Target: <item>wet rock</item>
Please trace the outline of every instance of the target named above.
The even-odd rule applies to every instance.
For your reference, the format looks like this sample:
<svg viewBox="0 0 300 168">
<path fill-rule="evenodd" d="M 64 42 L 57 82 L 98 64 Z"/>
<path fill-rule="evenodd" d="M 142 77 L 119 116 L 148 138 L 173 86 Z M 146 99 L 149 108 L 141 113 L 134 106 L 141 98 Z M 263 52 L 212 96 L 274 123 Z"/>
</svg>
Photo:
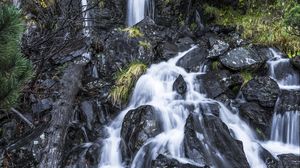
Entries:
<svg viewBox="0 0 300 168">
<path fill-rule="evenodd" d="M 300 83 L 300 78 L 295 76 L 297 75 L 299 76 L 299 71 L 289 62 L 292 62 L 288 59 L 275 58 L 275 59 L 271 60 L 275 62 L 271 62 L 273 65 L 273 69 L 270 69 L 271 67 L 269 66 L 269 71 L 270 71 L 274 74 L 272 74 L 276 79 L 278 81 L 284 85 L 295 85 L 295 83 Z"/>
<path fill-rule="evenodd" d="M 220 57 L 220 60 L 223 65 L 230 69 L 235 70 L 255 69 L 256 69 L 262 65 L 266 60 L 267 59 L 263 57 L 263 58 L 259 56 L 256 51 L 250 48 L 238 47 L 240 48 L 236 48 L 228 52 L 224 55 Z"/>
<path fill-rule="evenodd" d="M 299 70 L 300 70 L 300 56 L 296 56 L 294 57 L 290 60 L 290 61 L 293 66 Z"/>
<path fill-rule="evenodd" d="M 84 117 L 86 121 L 87 127 L 90 130 L 92 130 L 92 124 L 94 117 L 93 105 L 92 103 L 88 101 L 83 101 L 85 102 L 82 102 L 80 106 L 81 110 L 83 113 Z"/>
<path fill-rule="evenodd" d="M 175 81 L 174 80 L 173 86 L 173 90 L 177 92 L 179 94 L 183 96 L 184 96 L 187 90 L 187 85 L 183 77 L 181 76 L 183 75 L 179 75 Z"/>
<path fill-rule="evenodd" d="M 300 166 L 300 156 L 298 155 L 299 156 L 292 154 L 281 154 L 283 155 L 278 155 L 278 157 L 280 161 L 279 163 L 281 167 L 279 168 L 299 168 Z"/>
<path fill-rule="evenodd" d="M 173 43 L 169 42 L 165 42 L 165 43 L 159 45 L 157 50 L 159 57 L 163 59 L 163 60 L 167 60 L 171 58 L 172 58 L 177 55 L 179 50 L 177 46 Z"/>
<path fill-rule="evenodd" d="M 260 157 L 264 162 L 266 164 L 267 168 L 278 168 L 279 164 L 278 162 L 271 153 L 262 147 L 261 146 L 260 153 Z"/>
<path fill-rule="evenodd" d="M 223 41 L 219 40 L 214 40 L 210 39 L 211 47 L 208 53 L 208 58 L 212 58 L 217 57 L 225 53 L 229 48 L 229 44 Z"/>
<path fill-rule="evenodd" d="M 296 111 L 300 111 L 300 91 L 298 90 L 282 90 L 277 103 L 277 108 L 274 110 L 278 113 L 280 113 L 282 114 L 286 112 Z"/>
<path fill-rule="evenodd" d="M 201 87 L 203 87 L 205 92 L 209 98 L 216 98 L 221 95 L 225 94 L 230 97 L 234 98 L 237 95 L 233 93 L 233 89 L 236 87 L 240 88 L 243 82 L 243 79 L 240 74 L 232 74 L 227 71 L 223 70 L 224 71 L 212 71 L 205 74 L 197 77 L 199 79 L 201 83 Z"/>
<path fill-rule="evenodd" d="M 39 101 L 36 103 L 32 105 L 32 109 L 33 113 L 39 113 L 49 110 L 51 110 L 52 106 L 53 103 L 51 99 L 41 99 L 43 100 Z"/>
<path fill-rule="evenodd" d="M 277 99 L 280 93 L 280 90 L 278 85 L 274 80 L 269 77 L 255 77 L 255 78 L 251 80 L 242 88 L 242 92 L 247 101 L 251 101 L 258 102 L 261 106 L 266 107 L 274 107 Z"/>
<path fill-rule="evenodd" d="M 198 48 L 198 47 L 194 49 L 186 54 L 186 55 L 179 59 L 176 65 L 182 67 L 187 71 L 199 72 L 200 67 L 205 60 L 205 59 L 207 55 L 207 51 L 203 48 Z"/>
<path fill-rule="evenodd" d="M 205 167 L 195 166 L 197 165 L 186 164 L 182 163 L 177 160 L 166 156 L 161 154 L 160 153 L 156 159 L 152 161 L 152 165 L 151 168 L 203 168 Z M 206 167 L 204 168 L 208 168 L 210 167 Z"/>
<path fill-rule="evenodd" d="M 101 153 L 102 149 L 100 144 L 95 143 L 91 145 L 88 149 L 86 153 L 85 158 L 89 166 L 96 167 L 99 165 L 101 158 L 99 155 L 101 155 Z"/>
<path fill-rule="evenodd" d="M 191 113 L 186 121 L 185 129 L 184 144 L 184 148 L 186 157 L 198 163 L 202 163 L 206 165 L 217 167 L 229 167 L 238 168 L 242 167 L 245 168 L 250 167 L 248 163 L 245 155 L 243 149 L 242 143 L 236 140 L 231 136 L 227 126 L 217 117 L 212 115 L 208 115 L 204 114 L 202 117 L 197 114 Z"/>
<path fill-rule="evenodd" d="M 175 44 L 177 45 L 180 52 L 182 52 L 187 50 L 192 47 L 190 46 L 194 44 L 195 44 L 194 40 L 191 38 L 187 36 L 186 37 L 180 38 L 177 40 Z"/>
<path fill-rule="evenodd" d="M 131 156 L 137 152 L 140 148 L 148 139 L 153 137 L 157 135 L 161 132 L 162 129 L 159 120 L 158 116 L 156 116 L 154 107 L 153 107 L 149 105 L 145 105 L 145 106 L 138 107 L 137 109 L 131 110 L 127 113 L 123 121 L 121 132 L 121 136 L 127 145 L 128 148 L 131 152 Z"/>
<path fill-rule="evenodd" d="M 252 102 L 244 102 L 246 103 L 242 103 L 239 108 L 239 113 L 240 117 L 250 125 L 256 132 L 258 136 L 262 139 L 266 140 L 268 133 L 269 126 L 272 120 L 272 113 L 271 113 L 264 109 L 256 103 Z"/>
<path fill-rule="evenodd" d="M 3 122 L 5 123 L 1 123 L 0 136 L 0 146 L 1 148 L 5 146 L 15 137 L 17 129 L 17 124 L 15 120 L 10 120 L 12 121 L 7 120 L 5 121 Z"/>
<path fill-rule="evenodd" d="M 33 168 L 37 166 L 37 162 L 34 157 L 32 152 L 27 149 L 18 149 L 18 150 L 6 152 L 4 156 L 4 158 L 3 165 L 0 165 L 1 167 L 18 168 L 24 167 L 25 168 Z"/>
</svg>

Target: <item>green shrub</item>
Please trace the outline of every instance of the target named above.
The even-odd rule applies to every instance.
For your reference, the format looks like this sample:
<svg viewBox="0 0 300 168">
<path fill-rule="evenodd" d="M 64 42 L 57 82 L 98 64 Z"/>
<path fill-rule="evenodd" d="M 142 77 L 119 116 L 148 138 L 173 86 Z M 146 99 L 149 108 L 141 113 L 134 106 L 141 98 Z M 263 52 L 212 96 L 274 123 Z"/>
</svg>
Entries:
<svg viewBox="0 0 300 168">
<path fill-rule="evenodd" d="M 300 36 L 300 5 L 297 5 L 288 12 L 287 13 L 285 17 L 285 21 L 284 19 L 286 25 L 288 29 L 291 28 L 292 30 L 292 32 L 290 33 Z"/>
<path fill-rule="evenodd" d="M 6 5 L 0 6 L 0 108 L 8 108 L 12 106 L 16 103 L 19 96 L 19 92 L 25 82 L 30 76 L 32 72 L 30 64 L 28 60 L 21 56 L 20 47 L 20 38 L 23 31 L 23 27 L 19 11 L 12 7 Z"/>
</svg>

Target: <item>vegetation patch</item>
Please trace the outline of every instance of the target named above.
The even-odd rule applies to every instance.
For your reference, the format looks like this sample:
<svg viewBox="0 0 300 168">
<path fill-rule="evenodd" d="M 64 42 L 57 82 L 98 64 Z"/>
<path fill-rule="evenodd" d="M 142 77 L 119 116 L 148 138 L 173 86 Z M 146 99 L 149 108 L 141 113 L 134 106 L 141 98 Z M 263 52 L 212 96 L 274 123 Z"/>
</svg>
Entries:
<svg viewBox="0 0 300 168">
<path fill-rule="evenodd" d="M 145 64 L 138 62 L 132 62 L 127 69 L 123 70 L 119 73 L 116 76 L 116 80 L 115 85 L 111 91 L 110 93 L 110 97 L 113 104 L 120 106 L 128 101 L 128 99 L 133 88 L 136 82 L 142 74 L 146 72 L 147 67 Z"/>
<path fill-rule="evenodd" d="M 134 38 L 139 37 L 143 37 L 144 35 L 140 30 L 139 28 L 135 27 L 129 27 L 124 29 L 121 31 L 127 32 L 129 37 Z"/>
<path fill-rule="evenodd" d="M 251 72 L 247 71 L 243 71 L 240 73 L 243 79 L 243 85 L 244 85 L 250 81 L 252 78 L 253 80 L 253 76 Z"/>
<path fill-rule="evenodd" d="M 237 26 L 238 30 L 241 30 L 243 38 L 248 39 L 256 44 L 260 44 L 272 46 L 279 48 L 288 54 L 292 56 L 296 55 L 300 50 L 300 43 L 299 36 L 293 33 L 295 29 L 295 25 L 299 24 L 300 16 L 296 2 L 292 0 L 277 0 L 270 4 L 264 4 L 259 1 L 254 1 L 248 2 L 248 8 L 246 12 L 241 10 L 234 10 L 233 8 L 229 7 L 218 8 L 207 5 L 204 5 L 205 14 L 213 14 L 215 17 L 214 23 L 224 25 Z M 299 20 L 295 18 L 299 16 Z"/>
<path fill-rule="evenodd" d="M 139 46 L 141 46 L 145 48 L 146 49 L 147 49 L 151 48 L 151 44 L 147 41 L 139 41 Z"/>
</svg>

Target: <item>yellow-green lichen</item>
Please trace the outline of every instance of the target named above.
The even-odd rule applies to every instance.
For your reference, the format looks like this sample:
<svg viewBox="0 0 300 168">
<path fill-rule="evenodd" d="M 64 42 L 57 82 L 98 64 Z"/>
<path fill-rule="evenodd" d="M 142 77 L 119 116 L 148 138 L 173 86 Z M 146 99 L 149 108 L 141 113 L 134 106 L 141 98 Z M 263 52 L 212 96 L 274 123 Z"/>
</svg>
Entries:
<svg viewBox="0 0 300 168">
<path fill-rule="evenodd" d="M 127 27 L 129 28 L 122 29 L 122 31 L 127 32 L 129 37 L 133 38 L 138 37 L 143 37 L 144 35 L 140 30 L 139 28 L 135 27 Z"/>
</svg>

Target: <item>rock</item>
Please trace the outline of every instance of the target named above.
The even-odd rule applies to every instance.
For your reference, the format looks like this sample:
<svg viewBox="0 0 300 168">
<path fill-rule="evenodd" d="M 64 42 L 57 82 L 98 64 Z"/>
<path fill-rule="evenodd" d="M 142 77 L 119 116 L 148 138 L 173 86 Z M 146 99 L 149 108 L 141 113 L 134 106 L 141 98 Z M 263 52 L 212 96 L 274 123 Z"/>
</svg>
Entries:
<svg viewBox="0 0 300 168">
<path fill-rule="evenodd" d="M 175 81 L 174 80 L 173 86 L 173 90 L 177 92 L 179 94 L 183 96 L 184 96 L 187 90 L 187 85 L 183 77 L 181 76 L 183 75 L 179 75 Z"/>
<path fill-rule="evenodd" d="M 169 42 L 164 42 L 166 43 L 160 44 L 159 43 L 158 48 L 157 50 L 159 57 L 163 59 L 163 60 L 167 60 L 171 58 L 172 58 L 178 54 L 179 50 L 177 46 L 173 43 Z"/>
<path fill-rule="evenodd" d="M 198 163 L 202 163 L 209 166 L 214 167 L 227 167 L 238 168 L 242 167 L 245 168 L 250 167 L 248 163 L 245 155 L 243 149 L 242 143 L 236 140 L 231 136 L 228 128 L 218 117 L 211 115 L 203 115 L 200 123 L 200 115 L 191 113 L 186 121 L 185 129 L 184 144 L 184 149 L 186 157 Z"/>
<path fill-rule="evenodd" d="M 208 52 L 208 58 L 212 58 L 217 57 L 225 53 L 229 48 L 229 44 L 223 41 L 219 40 L 214 40 L 212 43 L 210 39 L 211 45 L 210 43 L 211 47 L 210 50 Z"/>
<path fill-rule="evenodd" d="M 186 37 L 180 38 L 177 40 L 175 44 L 177 45 L 180 52 L 186 51 L 186 50 L 190 49 L 193 44 L 195 44 L 194 40 L 187 36 Z"/>
<path fill-rule="evenodd" d="M 2 167 L 12 167 L 10 168 L 17 167 L 15 168 L 20 167 L 32 168 L 37 166 L 37 162 L 33 154 L 30 150 L 26 149 L 18 149 L 18 150 L 6 152 L 4 156 L 4 158 L 3 165 L 0 165 Z"/>
<path fill-rule="evenodd" d="M 95 143 L 91 145 L 86 153 L 85 158 L 88 162 L 88 165 L 91 166 L 97 167 L 99 165 L 101 158 L 99 155 L 101 155 L 102 147 L 102 143 L 101 145 L 96 143 Z"/>
<path fill-rule="evenodd" d="M 279 161 L 280 161 L 279 163 L 281 167 L 279 168 L 299 168 L 300 166 L 300 156 L 298 155 L 299 156 L 292 154 L 281 154 L 283 155 L 278 155 Z"/>
<path fill-rule="evenodd" d="M 202 75 L 196 77 L 201 83 L 201 87 L 204 88 L 204 91 L 209 98 L 216 98 L 221 95 L 225 94 L 230 97 L 235 98 L 236 94 L 235 94 L 231 91 L 236 87 L 240 88 L 243 82 L 243 79 L 240 74 L 232 74 L 228 71 L 224 70 L 220 71 L 212 71 Z"/>
<path fill-rule="evenodd" d="M 267 168 L 278 168 L 279 164 L 278 162 L 271 153 L 262 147 L 261 146 L 260 153 L 260 157 L 264 162 L 266 164 Z"/>
<path fill-rule="evenodd" d="M 285 112 L 298 111 L 300 112 L 300 91 L 298 90 L 281 90 L 281 93 L 278 100 L 277 104 L 277 108 L 275 109 L 276 113 L 279 113 L 284 114 Z"/>
<path fill-rule="evenodd" d="M 152 161 L 152 165 L 151 168 L 202 168 L 199 166 L 189 164 L 185 164 L 180 162 L 177 160 L 166 156 L 162 154 L 159 154 L 157 158 L 156 159 Z M 208 167 L 202 167 L 205 168 L 210 168 Z"/>
<path fill-rule="evenodd" d="M 81 110 L 83 113 L 84 117 L 86 121 L 87 128 L 90 130 L 92 130 L 92 124 L 94 117 L 93 105 L 92 103 L 88 101 L 85 101 L 81 103 L 80 106 Z"/>
<path fill-rule="evenodd" d="M 269 127 L 272 120 L 272 113 L 271 113 L 264 109 L 256 103 L 252 102 L 244 102 L 246 103 L 242 103 L 239 108 L 239 114 L 241 118 L 245 121 L 255 130 L 257 134 L 261 139 L 266 140 L 268 133 Z"/>
<path fill-rule="evenodd" d="M 290 59 L 288 59 L 274 58 L 273 60 L 268 63 L 272 65 L 270 66 L 269 67 L 269 72 L 270 70 L 272 74 L 271 75 L 278 81 L 283 85 L 294 85 L 300 82 L 299 76 L 300 76 L 299 72 L 291 63 Z"/>
<path fill-rule="evenodd" d="M 194 49 L 186 54 L 186 55 L 179 59 L 176 65 L 182 67 L 187 71 L 199 72 L 200 67 L 205 60 L 205 59 L 207 55 L 207 51 L 203 48 L 200 48 L 198 47 Z"/>
<path fill-rule="evenodd" d="M 300 70 L 300 56 L 296 56 L 291 59 L 290 60 L 291 64 L 296 68 L 299 70 Z"/>
<path fill-rule="evenodd" d="M 137 109 L 131 110 L 127 113 L 123 121 L 121 132 L 121 136 L 126 144 L 127 144 L 128 149 L 131 153 L 132 157 L 148 139 L 153 137 L 159 134 L 162 130 L 159 120 L 158 116 L 156 116 L 154 107 L 150 106 L 151 105 L 146 105 L 144 106 L 138 107 Z"/>
<path fill-rule="evenodd" d="M 32 105 L 32 109 L 33 113 L 39 113 L 49 110 L 51 110 L 53 103 L 51 99 L 43 99 L 41 100 L 36 103 Z"/>
<path fill-rule="evenodd" d="M 242 92 L 247 101 L 251 101 L 258 102 L 261 106 L 266 107 L 274 107 L 278 97 L 280 93 L 280 89 L 278 85 L 274 80 L 269 77 L 255 77 L 255 78 L 251 80 L 242 88 Z"/>
<path fill-rule="evenodd" d="M 227 52 L 227 54 L 221 56 L 220 58 L 220 62 L 226 67 L 233 70 L 239 70 L 252 69 L 256 69 L 262 65 L 266 60 L 263 56 L 263 58 L 259 56 L 256 51 L 250 48 L 239 47 Z"/>
</svg>

